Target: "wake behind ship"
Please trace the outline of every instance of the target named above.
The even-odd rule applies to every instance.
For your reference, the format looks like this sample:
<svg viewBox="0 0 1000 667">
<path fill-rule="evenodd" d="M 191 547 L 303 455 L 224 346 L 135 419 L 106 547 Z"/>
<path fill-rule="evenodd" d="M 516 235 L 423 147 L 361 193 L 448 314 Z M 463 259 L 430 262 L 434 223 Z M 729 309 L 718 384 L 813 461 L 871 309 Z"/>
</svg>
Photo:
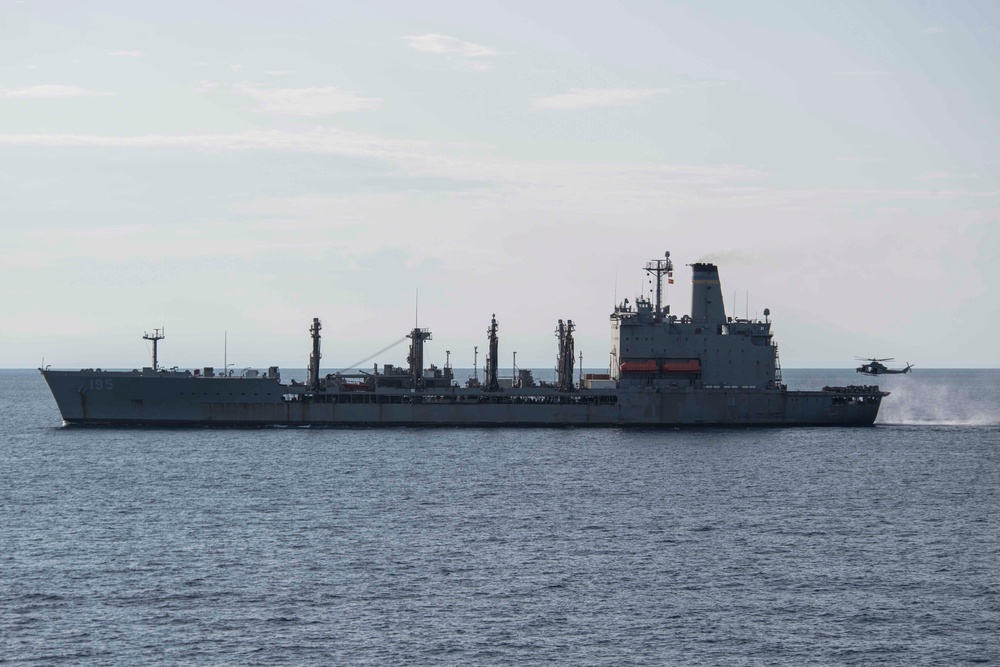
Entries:
<svg viewBox="0 0 1000 667">
<path fill-rule="evenodd" d="M 678 318 L 662 302 L 663 279 L 673 282 L 673 265 L 669 254 L 647 263 L 644 270 L 655 279 L 655 298 L 638 297 L 633 304 L 626 299 L 610 315 L 612 342 L 608 374 L 583 374 L 574 382 L 574 323 L 558 320 L 555 383 L 536 382 L 528 369 L 511 379 L 498 376 L 499 325 L 494 314 L 487 332 L 488 351 L 481 382 L 477 373 L 460 387 L 451 367 L 424 366 L 424 343 L 432 337 L 428 329 L 412 329 L 407 368 L 376 364 L 370 372 L 320 374 L 321 324 L 317 317 L 311 326 L 312 347 L 307 381 L 282 383 L 279 368 L 217 374 L 212 367 L 190 370 L 160 368 L 156 345 L 163 337 L 159 331 L 143 337 L 153 342 L 152 366 L 129 371 L 39 369 L 51 389 L 65 424 L 103 426 L 214 426 L 218 427 L 331 426 L 729 426 L 872 425 L 885 393 L 876 386 L 824 387 L 823 391 L 789 391 L 781 380 L 780 363 L 767 308 L 764 322 L 726 316 L 717 266 L 709 263 L 692 264 L 692 313 Z"/>
</svg>

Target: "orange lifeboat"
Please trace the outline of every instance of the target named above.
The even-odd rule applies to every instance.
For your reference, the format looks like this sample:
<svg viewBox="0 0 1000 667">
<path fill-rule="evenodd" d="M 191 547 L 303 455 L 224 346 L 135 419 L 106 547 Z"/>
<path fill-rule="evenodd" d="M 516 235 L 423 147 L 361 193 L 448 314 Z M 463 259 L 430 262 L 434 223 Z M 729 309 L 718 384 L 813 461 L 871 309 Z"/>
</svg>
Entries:
<svg viewBox="0 0 1000 667">
<path fill-rule="evenodd" d="M 672 360 L 665 362 L 662 366 L 662 371 L 666 373 L 685 373 L 696 374 L 701 372 L 700 360 L 696 359 L 688 360 Z"/>
<path fill-rule="evenodd" d="M 629 373 L 655 373 L 658 369 L 656 360 L 647 360 L 645 361 L 630 361 L 622 362 L 620 368 L 622 372 Z"/>
</svg>

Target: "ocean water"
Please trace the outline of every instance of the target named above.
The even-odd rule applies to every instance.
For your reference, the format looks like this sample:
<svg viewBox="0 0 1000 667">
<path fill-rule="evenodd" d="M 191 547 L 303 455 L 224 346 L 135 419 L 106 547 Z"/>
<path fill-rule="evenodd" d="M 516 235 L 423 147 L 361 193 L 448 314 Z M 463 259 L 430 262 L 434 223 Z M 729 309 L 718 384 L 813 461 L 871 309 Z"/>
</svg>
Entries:
<svg viewBox="0 0 1000 667">
<path fill-rule="evenodd" d="M 870 428 L 631 430 L 611 429 L 107 430 L 62 428 L 55 405 L 36 371 L 0 371 L 0 664 L 129 665 L 951 665 L 1000 663 L 1000 371 L 917 370 L 908 376 L 866 380 L 891 391 L 877 425 Z M 792 389 L 861 382 L 853 372 L 784 371 Z"/>
</svg>

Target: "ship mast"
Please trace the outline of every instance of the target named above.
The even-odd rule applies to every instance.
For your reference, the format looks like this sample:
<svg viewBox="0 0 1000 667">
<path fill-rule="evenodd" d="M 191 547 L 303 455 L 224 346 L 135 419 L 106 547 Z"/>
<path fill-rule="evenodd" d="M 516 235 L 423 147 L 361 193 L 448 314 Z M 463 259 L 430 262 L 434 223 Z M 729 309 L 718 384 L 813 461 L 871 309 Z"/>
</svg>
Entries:
<svg viewBox="0 0 1000 667">
<path fill-rule="evenodd" d="M 574 344 L 573 333 L 575 326 L 571 319 L 564 322 L 560 318 L 556 332 L 559 343 L 557 361 L 557 390 L 562 391 L 573 391 Z"/>
<path fill-rule="evenodd" d="M 321 358 L 320 347 L 320 337 L 321 324 L 319 318 L 314 318 L 310 331 L 312 339 L 312 350 L 309 362 L 309 386 L 313 389 L 317 389 L 319 385 L 320 359 Z"/>
<path fill-rule="evenodd" d="M 672 284 L 673 266 L 668 250 L 663 259 L 650 260 L 645 267 L 646 272 L 656 277 L 656 295 L 654 316 L 658 321 L 666 314 L 663 310 L 662 301 L 662 278 L 665 273 Z M 669 311 L 669 305 L 666 310 Z"/>
<path fill-rule="evenodd" d="M 497 334 L 498 324 L 493 313 L 491 324 L 488 330 L 489 342 L 489 353 L 487 359 L 487 364 L 485 382 L 485 390 L 493 392 L 500 391 L 498 376 L 498 339 Z"/>
<path fill-rule="evenodd" d="M 154 334 L 149 334 L 144 331 L 143 339 L 152 342 L 153 345 L 152 350 L 152 366 L 154 371 L 158 370 L 158 358 L 157 345 L 158 341 L 165 338 L 164 329 L 160 328 L 161 329 L 154 329 Z"/>
<path fill-rule="evenodd" d="M 422 329 L 416 326 L 407 337 L 411 339 L 410 353 L 407 359 L 410 365 L 410 371 L 414 388 L 418 388 L 422 385 L 423 366 L 423 344 L 425 340 L 430 340 L 432 336 L 428 329 Z"/>
</svg>

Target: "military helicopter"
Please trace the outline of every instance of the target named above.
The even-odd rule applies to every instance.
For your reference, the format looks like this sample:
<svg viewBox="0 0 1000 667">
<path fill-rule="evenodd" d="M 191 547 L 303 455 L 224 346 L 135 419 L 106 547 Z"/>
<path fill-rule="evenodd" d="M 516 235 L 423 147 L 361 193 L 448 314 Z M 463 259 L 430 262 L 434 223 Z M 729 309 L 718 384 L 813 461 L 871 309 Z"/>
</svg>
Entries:
<svg viewBox="0 0 1000 667">
<path fill-rule="evenodd" d="M 904 369 L 888 369 L 882 362 L 894 361 L 894 358 L 881 358 L 883 359 L 855 357 L 859 360 L 869 362 L 857 367 L 856 372 L 872 376 L 888 374 L 904 374 L 910 371 L 913 365 L 908 363 Z"/>
</svg>

